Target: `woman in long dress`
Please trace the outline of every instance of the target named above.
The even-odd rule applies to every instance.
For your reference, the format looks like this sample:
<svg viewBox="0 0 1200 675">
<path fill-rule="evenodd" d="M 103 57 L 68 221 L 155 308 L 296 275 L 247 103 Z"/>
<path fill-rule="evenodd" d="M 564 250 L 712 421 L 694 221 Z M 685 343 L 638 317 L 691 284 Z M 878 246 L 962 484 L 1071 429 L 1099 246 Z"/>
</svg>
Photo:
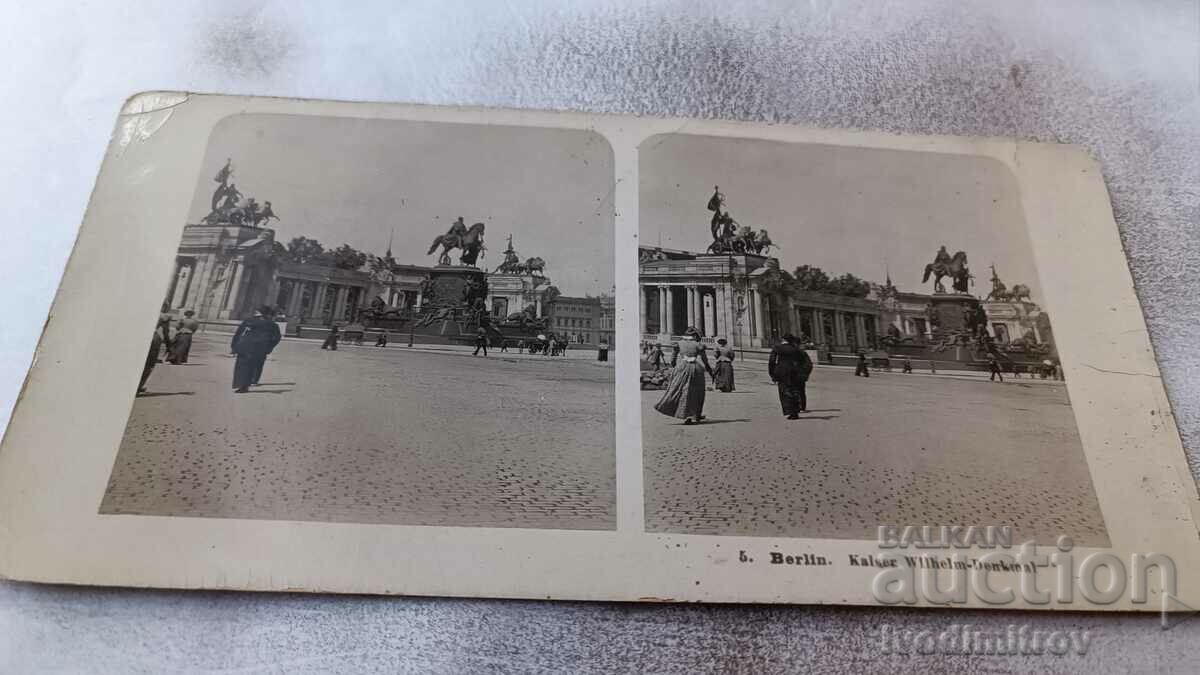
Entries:
<svg viewBox="0 0 1200 675">
<path fill-rule="evenodd" d="M 708 362 L 704 347 L 701 343 L 699 331 L 693 327 L 689 327 L 685 333 L 687 337 L 679 346 L 678 362 L 672 371 L 667 387 L 660 401 L 654 406 L 657 411 L 665 415 L 683 419 L 685 425 L 695 424 L 704 419 L 703 408 L 706 391 L 706 373 L 711 376 L 713 372 Z"/>
<path fill-rule="evenodd" d="M 733 362 L 735 355 L 732 349 L 727 347 L 727 341 L 723 338 L 718 340 L 718 346 L 715 352 L 717 359 L 714 377 L 714 389 L 723 392 L 735 391 Z"/>
</svg>

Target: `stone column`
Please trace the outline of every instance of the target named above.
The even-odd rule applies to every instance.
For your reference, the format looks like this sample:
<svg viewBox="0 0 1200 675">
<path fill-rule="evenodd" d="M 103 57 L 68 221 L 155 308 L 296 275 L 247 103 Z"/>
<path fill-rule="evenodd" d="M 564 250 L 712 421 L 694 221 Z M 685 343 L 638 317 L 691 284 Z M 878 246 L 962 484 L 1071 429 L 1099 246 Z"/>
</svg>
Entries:
<svg viewBox="0 0 1200 675">
<path fill-rule="evenodd" d="M 423 294 L 422 290 L 418 289 L 416 295 L 415 303 L 413 307 L 414 310 L 420 310 L 423 300 Z"/>
<path fill-rule="evenodd" d="M 333 305 L 331 317 L 331 321 L 339 321 L 343 319 L 349 288 L 345 286 L 339 286 Z"/>
<path fill-rule="evenodd" d="M 173 284 L 173 293 L 170 301 L 172 309 L 178 309 L 183 307 L 189 298 L 189 289 L 194 277 L 195 265 L 195 261 L 185 262 L 177 263 L 176 275 Z"/>
<path fill-rule="evenodd" d="M 754 325 L 754 334 L 760 341 L 757 346 L 763 346 L 762 340 L 765 336 L 767 327 L 765 321 L 766 318 L 763 313 L 763 307 L 761 293 L 756 289 L 751 291 L 753 295 Z"/>
<path fill-rule="evenodd" d="M 535 313 L 538 318 L 542 317 L 543 313 L 542 296 L 538 294 L 535 300 Z"/>
<path fill-rule="evenodd" d="M 824 342 L 824 339 L 821 310 L 813 307 L 811 323 L 812 329 L 812 334 L 807 337 L 815 344 L 820 344 Z"/>
<path fill-rule="evenodd" d="M 648 333 L 647 308 L 647 288 L 643 285 L 639 283 L 639 337 Z"/>
<path fill-rule="evenodd" d="M 675 323 L 674 300 L 675 295 L 671 286 L 665 286 L 665 293 L 667 300 L 666 304 L 667 330 L 667 335 L 673 335 L 677 334 Z"/>
<path fill-rule="evenodd" d="M 666 318 L 666 306 L 665 287 L 662 285 L 656 285 L 655 289 L 657 296 L 658 328 L 658 334 L 661 335 L 667 333 Z"/>
<path fill-rule="evenodd" d="M 714 296 L 714 310 L 715 328 L 717 335 L 725 337 L 730 341 L 730 346 L 732 346 L 732 338 L 729 333 L 727 314 L 728 295 L 724 283 L 715 287 Z"/>
<path fill-rule="evenodd" d="M 704 335 L 716 335 L 716 300 L 712 292 L 700 293 L 700 314 L 703 318 L 704 328 Z M 703 303 L 707 300 L 708 304 Z"/>
<path fill-rule="evenodd" d="M 864 317 L 860 312 L 853 315 L 855 323 L 855 329 L 857 344 L 858 347 L 865 347 L 867 344 L 866 337 L 865 322 Z"/>
<path fill-rule="evenodd" d="M 234 261 L 229 264 L 234 268 L 232 276 L 228 283 L 228 291 L 226 295 L 226 300 L 223 309 L 231 313 L 236 308 L 244 272 L 244 261 Z"/>
<path fill-rule="evenodd" d="M 303 288 L 301 283 L 297 280 L 288 280 L 285 282 L 290 284 L 290 292 L 289 303 L 285 313 L 289 319 L 293 319 L 297 320 L 301 317 L 298 316 L 300 310 Z"/>
<path fill-rule="evenodd" d="M 689 285 L 684 287 L 685 292 L 686 322 L 688 327 L 697 326 L 695 307 L 695 287 Z"/>
<path fill-rule="evenodd" d="M 317 284 L 312 307 L 310 309 L 310 316 L 320 320 L 324 318 L 324 311 L 325 297 L 328 290 L 328 283 L 321 282 Z"/>
</svg>

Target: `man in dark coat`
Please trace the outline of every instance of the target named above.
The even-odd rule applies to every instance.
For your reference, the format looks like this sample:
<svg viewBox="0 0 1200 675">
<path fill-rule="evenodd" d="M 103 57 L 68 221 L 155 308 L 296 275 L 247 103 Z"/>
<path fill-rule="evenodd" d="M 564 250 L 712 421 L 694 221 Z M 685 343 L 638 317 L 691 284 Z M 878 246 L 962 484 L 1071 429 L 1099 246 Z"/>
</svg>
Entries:
<svg viewBox="0 0 1200 675">
<path fill-rule="evenodd" d="M 859 351 L 858 360 L 856 365 L 855 376 L 870 377 L 869 366 L 865 353 Z"/>
<path fill-rule="evenodd" d="M 769 358 L 768 371 L 771 380 L 777 384 L 779 397 L 783 413 L 790 420 L 798 419 L 798 413 L 807 411 L 806 383 L 814 367 L 809 356 L 801 347 L 795 335 L 787 334 L 781 343 L 773 348 Z"/>
<path fill-rule="evenodd" d="M 485 357 L 487 356 L 488 338 L 485 330 L 482 327 L 477 330 L 477 334 L 475 338 L 475 349 L 473 353 L 474 357 L 478 355 L 481 349 Z"/>
<path fill-rule="evenodd" d="M 246 393 L 251 384 L 256 384 L 261 374 L 266 358 L 281 340 L 281 335 L 277 324 L 270 319 L 271 313 L 269 308 L 264 307 L 256 310 L 254 316 L 242 322 L 235 333 L 231 343 L 231 352 L 237 355 L 233 377 L 233 387 L 236 393 Z"/>
<path fill-rule="evenodd" d="M 159 352 L 162 347 L 162 324 L 157 324 L 153 332 L 148 354 L 146 358 L 136 394 L 141 394 L 146 392 L 146 384 L 154 368 L 158 361 Z"/>
<path fill-rule="evenodd" d="M 334 351 L 338 350 L 338 341 L 340 337 L 339 327 L 335 324 L 331 326 L 330 331 L 323 343 L 321 349 L 324 350 L 328 349 Z"/>
<path fill-rule="evenodd" d="M 1000 382 L 1004 382 L 1000 365 L 997 359 L 994 355 L 988 355 L 988 363 L 990 374 L 990 381 L 996 381 L 998 377 Z"/>
</svg>

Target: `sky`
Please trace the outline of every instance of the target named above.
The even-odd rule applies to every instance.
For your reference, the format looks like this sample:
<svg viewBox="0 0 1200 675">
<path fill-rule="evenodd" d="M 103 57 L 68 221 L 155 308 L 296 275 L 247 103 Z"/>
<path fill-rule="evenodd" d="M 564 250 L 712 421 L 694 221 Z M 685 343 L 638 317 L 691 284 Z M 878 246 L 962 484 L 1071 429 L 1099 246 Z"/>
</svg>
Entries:
<svg viewBox="0 0 1200 675">
<path fill-rule="evenodd" d="M 459 215 L 468 225 L 484 221 L 486 252 L 478 266 L 493 269 L 502 263 L 509 234 L 521 259 L 540 257 L 546 261 L 546 274 L 564 295 L 611 293 L 613 285 L 613 159 L 608 142 L 592 132 L 389 120 L 251 114 L 226 117 L 213 130 L 187 222 L 196 223 L 209 213 L 214 177 L 228 158 L 233 158 L 234 182 L 244 196 L 270 202 L 279 219 L 270 223 L 281 243 L 300 235 L 315 238 L 329 250 L 345 243 L 365 252 L 383 256 L 394 230 L 393 256 L 402 264 L 435 265 L 437 254 L 425 255 L 434 237 L 445 232 Z"/>
<path fill-rule="evenodd" d="M 1043 301 L 1015 178 L 1002 163 L 991 158 L 675 134 L 648 138 L 639 149 L 639 226 L 642 245 L 703 252 L 712 241 L 706 204 L 716 184 L 726 196 L 726 208 L 741 225 L 767 230 L 777 246 L 771 253 L 789 273 L 801 264 L 816 265 L 832 276 L 847 272 L 880 284 L 888 273 L 901 291 L 932 292 L 934 282 L 920 283 L 925 265 L 933 260 L 940 244 L 952 254 L 965 250 L 976 285 L 969 291 L 982 297 L 989 293 L 992 263 L 1005 285 L 1027 284 L 1035 302 Z"/>
</svg>

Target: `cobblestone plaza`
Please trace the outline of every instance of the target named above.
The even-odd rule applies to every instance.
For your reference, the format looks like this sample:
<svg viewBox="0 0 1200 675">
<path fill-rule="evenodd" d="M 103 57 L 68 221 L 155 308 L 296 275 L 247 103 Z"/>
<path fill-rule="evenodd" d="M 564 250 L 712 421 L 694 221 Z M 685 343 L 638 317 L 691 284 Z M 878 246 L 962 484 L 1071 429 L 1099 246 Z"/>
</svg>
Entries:
<svg viewBox="0 0 1200 675">
<path fill-rule="evenodd" d="M 508 354 L 474 357 L 467 351 L 343 346 L 339 351 L 322 351 L 317 341 L 283 340 L 267 362 L 261 385 L 244 394 L 231 393 L 232 358 L 228 356 L 228 335 L 212 334 L 197 337 L 189 365 L 158 365 L 148 383 L 149 394 L 137 397 L 101 508 L 101 513 L 426 525 L 606 530 L 615 528 L 614 390 L 612 365 L 594 363 L 595 352 L 571 351 L 566 358 Z"/>
<path fill-rule="evenodd" d="M 993 383 L 984 378 L 878 372 L 864 380 L 845 367 L 816 368 L 808 385 L 808 412 L 789 422 L 781 414 L 775 386 L 767 379 L 765 362 L 737 361 L 735 393 L 707 392 L 704 424 L 689 427 L 652 409 L 662 391 L 643 391 L 643 440 L 647 531 L 695 534 L 875 539 L 878 525 L 1010 525 L 1020 542 L 1031 538 L 1052 545 L 1059 534 L 1071 535 L 1077 545 L 1108 545 L 1108 538 L 1063 382 L 1024 379 Z"/>
</svg>

